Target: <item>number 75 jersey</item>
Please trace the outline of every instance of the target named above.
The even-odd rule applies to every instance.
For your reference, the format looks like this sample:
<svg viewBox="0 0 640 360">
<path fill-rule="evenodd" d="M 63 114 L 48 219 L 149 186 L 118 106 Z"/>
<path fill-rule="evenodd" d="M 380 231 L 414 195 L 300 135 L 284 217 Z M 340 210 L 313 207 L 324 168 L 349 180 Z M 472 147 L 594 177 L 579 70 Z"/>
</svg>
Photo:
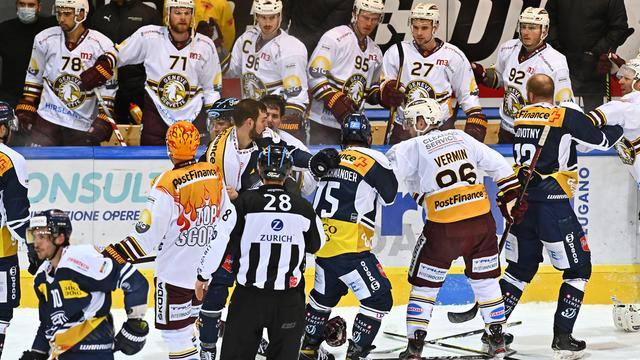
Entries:
<svg viewBox="0 0 640 360">
<path fill-rule="evenodd" d="M 316 254 L 317 257 L 331 257 L 346 253 L 356 253 L 371 250 L 374 231 L 376 215 L 380 200 L 384 205 L 389 205 L 394 202 L 398 187 L 398 183 L 389 162 L 382 153 L 368 148 L 356 147 L 349 147 L 341 152 L 339 166 L 331 171 L 321 179 L 313 204 L 316 214 L 321 218 L 327 242 Z"/>
</svg>

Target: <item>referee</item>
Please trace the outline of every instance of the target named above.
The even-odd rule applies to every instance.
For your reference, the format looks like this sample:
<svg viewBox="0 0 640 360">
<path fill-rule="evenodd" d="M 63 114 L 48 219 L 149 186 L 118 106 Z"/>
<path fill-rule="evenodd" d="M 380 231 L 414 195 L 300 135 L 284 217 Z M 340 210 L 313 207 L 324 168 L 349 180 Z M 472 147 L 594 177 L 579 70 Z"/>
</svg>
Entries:
<svg viewBox="0 0 640 360">
<path fill-rule="evenodd" d="M 230 237 L 230 247 L 236 260 L 234 267 L 237 284 L 230 301 L 221 352 L 221 359 L 255 359 L 264 328 L 268 329 L 269 344 L 266 355 L 268 360 L 297 360 L 305 323 L 305 304 L 304 285 L 305 253 L 316 253 L 326 241 L 321 222 L 308 202 L 299 195 L 288 192 L 283 185 L 291 170 L 292 161 L 287 148 L 271 144 L 261 152 L 258 158 L 258 171 L 264 183 L 259 189 L 242 192 L 235 203 L 237 220 Z M 196 295 L 199 299 L 208 287 L 209 277 L 221 263 L 225 248 L 219 237 L 224 237 L 225 224 L 223 223 L 203 256 L 196 285 Z"/>
</svg>

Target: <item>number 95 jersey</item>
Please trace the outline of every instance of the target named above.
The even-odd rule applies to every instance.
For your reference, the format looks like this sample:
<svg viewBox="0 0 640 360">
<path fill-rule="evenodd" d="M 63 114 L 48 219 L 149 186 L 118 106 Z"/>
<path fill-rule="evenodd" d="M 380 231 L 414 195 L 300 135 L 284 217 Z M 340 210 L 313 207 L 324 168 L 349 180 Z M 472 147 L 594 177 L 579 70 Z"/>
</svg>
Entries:
<svg viewBox="0 0 640 360">
<path fill-rule="evenodd" d="M 485 171 L 497 183 L 502 191 L 517 184 L 517 179 L 510 165 L 502 155 L 460 130 L 449 130 L 445 131 L 433 130 L 424 135 L 407 140 L 393 146 L 386 154 L 399 181 L 404 183 L 409 192 L 423 194 L 427 216 L 430 221 L 441 223 L 451 223 L 483 215 L 490 211 L 490 203 L 484 186 L 478 177 L 478 169 Z"/>
<path fill-rule="evenodd" d="M 357 253 L 371 250 L 377 210 L 380 200 L 385 205 L 389 205 L 394 202 L 398 187 L 398 183 L 389 162 L 382 153 L 368 148 L 356 147 L 350 147 L 340 152 L 340 164 L 321 179 L 313 204 L 316 214 L 321 218 L 326 236 L 326 244 L 316 253 L 317 257 L 331 257 L 347 253 Z"/>
</svg>

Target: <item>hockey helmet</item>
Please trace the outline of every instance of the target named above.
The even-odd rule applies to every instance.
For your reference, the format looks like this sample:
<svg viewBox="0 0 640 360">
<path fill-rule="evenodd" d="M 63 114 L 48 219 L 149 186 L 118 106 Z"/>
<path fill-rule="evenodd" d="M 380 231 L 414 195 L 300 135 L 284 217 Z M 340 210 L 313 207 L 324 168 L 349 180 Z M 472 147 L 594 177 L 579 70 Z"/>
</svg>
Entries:
<svg viewBox="0 0 640 360">
<path fill-rule="evenodd" d="M 200 134 L 198 130 L 191 122 L 185 121 L 180 121 L 171 125 L 167 131 L 166 136 L 166 141 L 168 153 L 171 158 L 184 161 L 194 159 L 197 149 L 200 144 Z"/>
<path fill-rule="evenodd" d="M 215 121 L 220 120 L 224 120 L 228 121 L 233 122 L 233 110 L 235 110 L 235 107 L 240 100 L 236 98 L 231 97 L 229 98 L 222 98 L 217 100 L 207 112 L 207 128 L 210 132 L 213 128 Z"/>
<path fill-rule="evenodd" d="M 640 57 L 628 60 L 625 64 L 621 66 L 616 75 L 618 79 L 625 77 L 632 80 L 632 91 L 640 91 L 635 89 L 637 81 L 640 81 Z"/>
<path fill-rule="evenodd" d="M 70 237 L 72 230 L 71 220 L 68 215 L 64 211 L 57 209 L 51 209 L 39 212 L 38 212 L 33 215 L 30 220 L 29 226 L 26 233 L 27 243 L 31 245 L 34 241 L 34 236 L 33 234 L 35 230 L 51 235 L 52 239 L 55 238 L 61 234 L 63 234 L 65 239 L 63 245 L 69 245 Z"/>
<path fill-rule="evenodd" d="M 544 8 L 527 7 L 521 14 L 518 21 L 518 29 L 523 24 L 530 24 L 541 25 L 542 31 L 540 43 L 547 37 L 549 28 L 550 21 L 548 13 Z"/>
<path fill-rule="evenodd" d="M 252 5 L 251 14 L 256 15 L 272 15 L 281 14 L 283 7 L 282 0 L 254 0 Z"/>
<path fill-rule="evenodd" d="M 444 114 L 440 105 L 436 100 L 428 98 L 421 98 L 410 101 L 403 109 L 404 117 L 404 125 L 407 127 L 412 127 L 420 135 L 426 132 L 426 130 L 433 126 L 438 127 L 444 122 Z M 427 128 L 421 130 L 416 127 L 418 122 L 418 117 L 422 117 L 427 125 Z"/>
<path fill-rule="evenodd" d="M 436 4 L 430 3 L 416 3 L 411 11 L 409 19 L 409 25 L 411 25 L 411 21 L 415 19 L 432 20 L 434 26 L 439 23 L 440 13 L 438 8 Z"/>
<path fill-rule="evenodd" d="M 269 145 L 262 150 L 258 157 L 258 170 L 261 178 L 267 180 L 284 180 L 288 175 L 292 166 L 292 159 L 290 153 L 286 147 L 279 145 Z"/>
<path fill-rule="evenodd" d="M 18 131 L 18 120 L 16 116 L 13 107 L 8 103 L 0 100 L 0 124 L 3 124 L 7 126 L 9 130 L 14 131 Z"/>
<path fill-rule="evenodd" d="M 61 8 L 70 8 L 74 10 L 77 17 L 83 9 L 84 11 L 84 18 L 77 23 L 81 23 L 88 18 L 89 10 L 89 5 L 88 0 L 55 0 L 52 13 L 57 15 L 56 9 Z"/>
<path fill-rule="evenodd" d="M 616 329 L 623 330 L 629 332 L 635 332 L 640 331 L 640 308 L 634 305 L 618 303 L 614 303 L 612 314 L 614 323 Z"/>
<path fill-rule="evenodd" d="M 347 116 L 343 122 L 341 132 L 341 142 L 343 145 L 350 144 L 362 144 L 368 146 L 370 145 L 371 135 L 371 126 L 369 120 L 364 114 L 355 113 Z"/>
<path fill-rule="evenodd" d="M 356 16 L 360 11 L 367 11 L 373 13 L 380 14 L 384 13 L 384 9 L 385 5 L 383 0 L 355 0 L 354 5 L 354 11 L 356 12 Z"/>
<path fill-rule="evenodd" d="M 195 7 L 194 0 L 165 0 L 164 13 L 165 15 L 164 20 L 165 26 L 169 26 L 169 20 L 170 12 L 171 8 L 184 8 L 191 9 L 193 14 L 195 14 Z M 195 26 L 195 16 L 193 16 L 191 22 L 192 33 Z M 193 33 L 192 36 L 193 38 Z"/>
</svg>

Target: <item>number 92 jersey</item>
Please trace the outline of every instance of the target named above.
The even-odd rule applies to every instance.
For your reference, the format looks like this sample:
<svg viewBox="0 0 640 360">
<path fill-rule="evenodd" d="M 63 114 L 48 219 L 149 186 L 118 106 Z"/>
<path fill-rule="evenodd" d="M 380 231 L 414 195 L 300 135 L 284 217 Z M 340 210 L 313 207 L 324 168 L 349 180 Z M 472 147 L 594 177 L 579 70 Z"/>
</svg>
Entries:
<svg viewBox="0 0 640 360">
<path fill-rule="evenodd" d="M 316 257 L 331 257 L 347 253 L 356 253 L 371 250 L 379 198 L 385 206 L 394 202 L 398 187 L 398 183 L 389 163 L 382 153 L 371 149 L 359 147 L 350 147 L 340 152 L 340 164 L 321 179 L 313 204 L 316 214 L 321 218 L 326 236 L 326 244 L 316 253 Z"/>
<path fill-rule="evenodd" d="M 449 223 L 471 218 L 485 214 L 490 211 L 490 203 L 484 185 L 478 180 L 478 169 L 484 170 L 498 185 L 503 191 L 519 184 L 510 165 L 502 155 L 460 130 L 449 130 L 445 131 L 433 130 L 424 135 L 407 140 L 393 146 L 386 154 L 399 181 L 404 183 L 408 191 L 423 194 L 428 220 L 440 223 Z"/>
<path fill-rule="evenodd" d="M 506 42 L 500 46 L 498 53 L 498 60 L 495 66 L 498 82 L 494 87 L 504 86 L 505 93 L 503 99 L 503 103 L 499 110 L 502 119 L 501 127 L 514 134 L 514 120 L 519 110 L 527 104 L 526 83 L 532 75 L 540 73 L 548 75 L 553 79 L 555 88 L 554 99 L 556 103 L 574 100 L 566 57 L 548 44 L 544 44 L 526 57 L 520 55 L 522 44 L 517 38 Z"/>
</svg>

